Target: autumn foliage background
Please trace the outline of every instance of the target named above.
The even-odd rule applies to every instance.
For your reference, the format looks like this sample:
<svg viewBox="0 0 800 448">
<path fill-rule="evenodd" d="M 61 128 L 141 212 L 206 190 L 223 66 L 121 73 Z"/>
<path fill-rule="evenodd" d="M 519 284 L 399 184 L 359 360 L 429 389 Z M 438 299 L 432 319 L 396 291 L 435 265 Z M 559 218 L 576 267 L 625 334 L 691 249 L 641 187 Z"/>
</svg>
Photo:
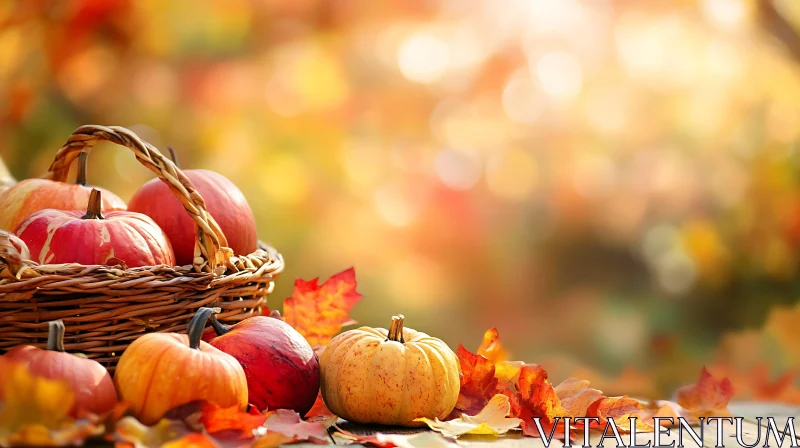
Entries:
<svg viewBox="0 0 800 448">
<path fill-rule="evenodd" d="M 794 381 L 789 372 L 800 367 L 798 248 L 800 244 L 800 49 L 791 47 L 791 33 L 800 29 L 800 3 L 790 0 L 617 1 L 613 0 L 409 1 L 76 0 L 55 2 L 40 0 L 0 2 L 0 155 L 18 178 L 41 175 L 73 128 L 89 123 L 126 126 L 161 149 L 174 146 L 184 167 L 214 169 L 235 181 L 249 199 L 258 220 L 260 237 L 282 251 L 288 264 L 269 303 L 274 309 L 291 294 L 294 278 L 324 278 L 355 265 L 363 300 L 349 314 L 363 325 L 386 326 L 392 313 L 404 313 L 408 326 L 434 334 L 453 346 L 477 347 L 485 328 L 497 327 L 512 358 L 543 364 L 555 383 L 574 374 L 608 393 L 661 397 L 694 380 L 701 364 L 730 377 L 744 398 L 763 395 L 771 380 Z M 89 179 L 127 199 L 150 175 L 125 151 L 106 144 L 92 153 Z"/>
</svg>

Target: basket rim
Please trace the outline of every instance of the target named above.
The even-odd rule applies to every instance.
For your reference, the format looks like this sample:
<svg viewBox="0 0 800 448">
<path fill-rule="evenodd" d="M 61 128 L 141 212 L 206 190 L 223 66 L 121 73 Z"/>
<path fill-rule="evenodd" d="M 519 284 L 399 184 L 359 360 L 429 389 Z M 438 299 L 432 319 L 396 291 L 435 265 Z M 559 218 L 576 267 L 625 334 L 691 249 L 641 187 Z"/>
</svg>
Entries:
<svg viewBox="0 0 800 448">
<path fill-rule="evenodd" d="M 49 276 L 56 277 L 91 277 L 95 274 L 116 277 L 134 277 L 147 274 L 175 278 L 182 277 L 192 281 L 202 278 L 209 278 L 212 283 L 218 283 L 227 277 L 246 277 L 270 275 L 275 277 L 284 270 L 285 264 L 282 254 L 275 248 L 259 240 L 257 251 L 244 256 L 232 256 L 224 266 L 219 266 L 212 272 L 204 271 L 198 272 L 193 265 L 171 266 L 164 264 L 129 268 L 119 265 L 83 265 L 78 263 L 56 264 L 40 264 L 28 259 L 22 258 L 20 252 L 10 241 L 11 233 L 0 229 L 0 294 L 4 293 L 4 287 L 15 284 L 20 281 Z M 5 279 L 17 280 L 9 283 Z M 24 244 L 20 239 L 19 243 Z"/>
</svg>

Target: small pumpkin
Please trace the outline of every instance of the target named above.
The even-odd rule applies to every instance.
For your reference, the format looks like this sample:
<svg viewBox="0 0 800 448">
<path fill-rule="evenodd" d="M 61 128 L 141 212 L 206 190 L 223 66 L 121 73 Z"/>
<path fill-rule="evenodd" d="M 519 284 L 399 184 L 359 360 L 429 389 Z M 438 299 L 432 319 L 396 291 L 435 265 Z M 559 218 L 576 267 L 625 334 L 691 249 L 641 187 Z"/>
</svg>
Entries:
<svg viewBox="0 0 800 448">
<path fill-rule="evenodd" d="M 333 413 L 352 422 L 407 426 L 424 426 L 424 423 L 413 421 L 421 417 L 443 419 L 452 412 L 458 398 L 460 387 L 458 359 L 451 349 L 442 341 L 426 334 L 404 327 L 404 316 L 393 316 L 390 329 L 363 327 L 345 332 L 334 338 L 325 349 L 320 359 L 321 373 L 321 391 L 324 402 Z"/>
<path fill-rule="evenodd" d="M 171 266 L 175 265 L 175 259 L 169 240 L 157 225 L 147 216 L 127 211 L 108 212 L 105 216 L 101 213 L 101 192 L 95 188 L 90 195 L 87 212 L 48 209 L 35 212 L 24 220 L 14 232 L 27 244 L 33 261 L 43 264 L 78 263 L 85 265 L 110 265 L 123 264 L 128 267 L 151 266 L 165 264 Z"/>
<path fill-rule="evenodd" d="M 124 352 L 119 361 L 114 377 L 120 399 L 130 403 L 133 415 L 146 425 L 156 424 L 169 410 L 193 401 L 203 400 L 224 407 L 236 406 L 243 411 L 247 408 L 248 389 L 244 371 L 236 359 L 201 340 L 204 327 L 213 310 L 204 307 L 199 309 L 188 324 L 187 334 L 165 333 L 148 333 L 135 340 Z"/>
<path fill-rule="evenodd" d="M 37 178 L 26 179 L 9 188 L 0 195 L 0 225 L 0 229 L 11 231 L 17 228 L 24 219 L 34 212 L 46 209 L 69 210 L 78 210 L 84 208 L 92 190 L 87 184 L 86 177 L 87 153 L 83 152 L 79 155 L 78 166 L 78 175 L 74 184 Z M 103 193 L 102 211 L 126 210 L 126 204 L 118 197 L 109 191 L 101 189 Z"/>
<path fill-rule="evenodd" d="M 70 412 L 71 416 L 78 416 L 83 410 L 96 414 L 101 414 L 112 410 L 117 401 L 117 394 L 110 374 L 102 365 L 95 361 L 70 354 L 65 352 L 63 340 L 65 329 L 63 322 L 58 320 L 49 322 L 49 333 L 46 350 L 28 345 L 18 346 L 10 349 L 2 358 L 10 361 L 25 364 L 32 375 L 44 377 L 53 380 L 62 380 L 68 383 L 75 395 L 74 405 Z M 3 401 L 2 388 L 0 388 L 0 402 Z"/>
</svg>

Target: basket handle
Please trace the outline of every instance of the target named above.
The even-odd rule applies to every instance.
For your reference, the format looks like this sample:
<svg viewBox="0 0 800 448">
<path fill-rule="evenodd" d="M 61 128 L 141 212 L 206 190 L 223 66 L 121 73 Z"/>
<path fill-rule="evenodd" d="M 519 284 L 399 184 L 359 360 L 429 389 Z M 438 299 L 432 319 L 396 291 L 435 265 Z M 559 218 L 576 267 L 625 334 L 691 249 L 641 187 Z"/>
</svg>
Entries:
<svg viewBox="0 0 800 448">
<path fill-rule="evenodd" d="M 211 215 L 207 212 L 204 201 L 186 175 L 168 158 L 164 156 L 152 145 L 142 140 L 134 133 L 126 128 L 115 126 L 84 125 L 75 130 L 64 145 L 58 151 L 48 171 L 42 178 L 65 182 L 71 165 L 82 151 L 88 152 L 98 141 L 109 141 L 130 149 L 140 163 L 153 172 L 162 180 L 181 203 L 194 222 L 197 235 L 194 254 L 193 267 L 198 272 L 224 273 L 232 252 L 222 231 Z"/>
</svg>

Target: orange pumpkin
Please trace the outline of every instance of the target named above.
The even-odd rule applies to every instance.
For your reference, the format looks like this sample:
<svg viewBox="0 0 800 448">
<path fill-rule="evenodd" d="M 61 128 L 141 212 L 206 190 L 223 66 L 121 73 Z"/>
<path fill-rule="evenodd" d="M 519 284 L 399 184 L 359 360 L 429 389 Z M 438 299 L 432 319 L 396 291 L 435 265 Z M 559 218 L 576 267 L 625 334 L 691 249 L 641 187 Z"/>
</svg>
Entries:
<svg viewBox="0 0 800 448">
<path fill-rule="evenodd" d="M 363 327 L 345 332 L 334 338 L 325 349 L 320 359 L 321 375 L 321 391 L 324 402 L 333 413 L 345 419 L 359 423 L 373 423 L 406 426 L 424 426 L 423 422 L 414 422 L 416 418 L 443 419 L 454 409 L 460 391 L 459 364 L 456 355 L 443 341 L 412 329 L 403 328 L 404 319 L 402 315 L 393 317 L 390 329 Z"/>
<path fill-rule="evenodd" d="M 102 365 L 93 360 L 76 356 L 65 352 L 63 342 L 65 327 L 61 320 L 49 322 L 49 335 L 46 350 L 27 345 L 15 347 L 6 353 L 3 358 L 10 361 L 25 364 L 32 375 L 50 379 L 67 381 L 75 395 L 75 401 L 70 413 L 73 417 L 84 411 L 100 414 L 110 411 L 117 402 L 117 394 L 110 374 Z M 0 402 L 4 398 L 0 396 Z"/>
<path fill-rule="evenodd" d="M 189 323 L 186 334 L 166 333 L 149 333 L 138 338 L 125 350 L 117 366 L 114 379 L 121 400 L 129 402 L 133 413 L 141 422 L 148 425 L 155 424 L 171 409 L 193 401 L 202 400 L 224 407 L 238 406 L 243 412 L 247 408 L 248 389 L 244 371 L 236 359 L 200 340 L 206 323 L 213 310 L 204 307 L 199 309 Z"/>
<path fill-rule="evenodd" d="M 87 155 L 84 151 L 79 157 L 78 174 L 75 184 L 35 178 L 24 180 L 11 187 L 0 195 L 0 224 L 0 228 L 11 232 L 29 215 L 42 209 L 73 210 L 80 210 L 86 208 L 92 188 L 86 184 L 86 171 Z M 102 211 L 126 210 L 126 204 L 118 197 L 109 191 L 101 189 L 103 198 Z"/>
</svg>

